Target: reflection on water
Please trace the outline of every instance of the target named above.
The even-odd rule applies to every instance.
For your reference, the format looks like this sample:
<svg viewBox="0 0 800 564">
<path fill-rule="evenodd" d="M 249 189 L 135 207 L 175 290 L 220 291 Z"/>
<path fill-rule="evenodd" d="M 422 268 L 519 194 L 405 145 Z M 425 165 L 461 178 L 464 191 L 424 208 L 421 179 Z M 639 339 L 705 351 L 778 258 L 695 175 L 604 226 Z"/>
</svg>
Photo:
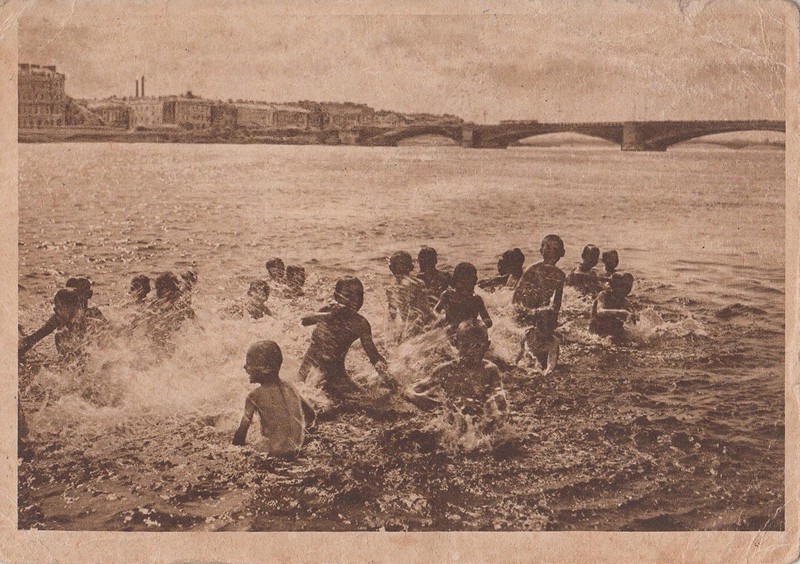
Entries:
<svg viewBox="0 0 800 564">
<path fill-rule="evenodd" d="M 56 363 L 52 343 L 43 343 L 21 371 L 22 400 L 33 428 L 34 458 L 21 467 L 21 525 L 52 528 L 169 529 L 599 529 L 706 529 L 783 527 L 783 463 L 784 153 L 677 147 L 665 153 L 629 153 L 595 147 L 469 151 L 456 147 L 383 148 L 111 144 L 21 145 L 20 150 L 20 322 L 28 332 L 45 319 L 52 294 L 70 275 L 85 274 L 95 280 L 95 301 L 111 320 L 122 324 L 129 314 L 122 302 L 132 275 L 194 266 L 200 277 L 194 302 L 202 328 L 190 325 L 177 334 L 176 353 L 166 361 L 151 358 L 146 340 L 116 338 L 92 355 L 84 371 Z M 618 348 L 587 333 L 589 302 L 567 290 L 561 319 L 562 369 L 544 378 L 514 368 L 503 373 L 512 408 L 513 448 L 505 454 L 451 454 L 437 442 L 430 417 L 395 399 L 321 423 L 296 464 L 270 461 L 228 445 L 250 386 L 241 368 L 245 348 L 256 339 L 273 338 L 284 348 L 284 377 L 292 380 L 311 333 L 299 325 L 299 316 L 328 300 L 334 279 L 346 273 L 360 276 L 368 289 L 364 310 L 397 378 L 407 383 L 427 373 L 435 360 L 436 344 L 422 341 L 394 351 L 386 337 L 384 288 L 390 280 L 385 258 L 397 248 L 416 252 L 423 243 L 438 248 L 442 268 L 469 259 L 488 277 L 503 249 L 519 246 L 532 264 L 543 235 L 560 233 L 568 249 L 560 267 L 573 268 L 586 242 L 620 251 L 621 267 L 637 276 L 633 298 L 643 312 L 631 346 Z M 269 298 L 274 317 L 256 321 L 232 319 L 224 311 L 244 295 L 250 278 L 263 276 L 265 259 L 277 255 L 309 272 L 306 296 L 292 301 Z M 508 292 L 484 296 L 495 324 L 490 333 L 496 357 L 513 359 L 520 333 L 511 321 Z M 347 360 L 356 378 L 368 384 L 375 374 L 358 346 Z"/>
</svg>

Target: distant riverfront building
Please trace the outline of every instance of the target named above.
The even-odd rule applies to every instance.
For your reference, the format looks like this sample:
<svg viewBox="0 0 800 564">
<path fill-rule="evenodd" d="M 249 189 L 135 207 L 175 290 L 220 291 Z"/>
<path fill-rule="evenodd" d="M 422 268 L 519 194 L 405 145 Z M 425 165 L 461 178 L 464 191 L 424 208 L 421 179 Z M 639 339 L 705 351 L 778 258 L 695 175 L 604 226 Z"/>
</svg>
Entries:
<svg viewBox="0 0 800 564">
<path fill-rule="evenodd" d="M 164 103 L 163 108 L 163 123 L 175 125 L 188 129 L 203 129 L 211 127 L 212 123 L 212 109 L 214 105 L 211 101 L 195 97 L 191 92 L 187 92 L 185 96 L 167 99 Z"/>
<path fill-rule="evenodd" d="M 308 129 L 310 125 L 310 119 L 311 113 L 307 110 L 298 106 L 260 103 L 237 103 L 235 106 L 237 113 L 236 119 L 238 127 L 259 129 L 278 128 L 287 128 Z"/>
<path fill-rule="evenodd" d="M 42 66 L 33 64 L 21 63 L 18 67 L 18 124 L 20 128 L 38 128 L 62 126 L 66 125 L 66 113 L 69 100 L 65 93 L 65 75 L 57 72 L 55 66 Z"/>
<path fill-rule="evenodd" d="M 129 126 L 131 129 L 142 128 L 156 128 L 164 125 L 164 104 L 165 100 L 161 98 L 146 98 L 141 97 L 127 100 L 126 103 L 129 109 Z"/>
<path fill-rule="evenodd" d="M 87 103 L 86 108 L 99 119 L 102 124 L 115 127 L 125 128 L 129 128 L 129 108 L 121 101 L 102 100 Z"/>
</svg>

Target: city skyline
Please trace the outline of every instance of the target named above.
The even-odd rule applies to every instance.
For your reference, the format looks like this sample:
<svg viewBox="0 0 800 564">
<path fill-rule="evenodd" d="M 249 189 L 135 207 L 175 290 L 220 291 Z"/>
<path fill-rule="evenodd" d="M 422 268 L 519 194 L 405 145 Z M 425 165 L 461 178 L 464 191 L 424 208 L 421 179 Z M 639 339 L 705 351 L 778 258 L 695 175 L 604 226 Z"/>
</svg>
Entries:
<svg viewBox="0 0 800 564">
<path fill-rule="evenodd" d="M 347 14 L 347 3 L 335 3 L 311 14 L 308 3 L 266 8 L 231 2 L 223 17 L 208 18 L 212 4 L 193 5 L 190 17 L 183 2 L 137 2 L 135 11 L 104 2 L 52 3 L 46 11 L 32 4 L 20 20 L 20 61 L 57 65 L 67 76 L 67 92 L 76 99 L 134 95 L 134 79 L 146 75 L 149 95 L 159 96 L 191 91 L 211 99 L 252 99 L 279 103 L 306 100 L 365 103 L 375 108 L 405 113 L 425 112 L 457 115 L 468 121 L 489 122 L 511 119 L 591 121 L 686 119 L 783 119 L 784 27 L 780 2 L 757 3 L 700 1 L 664 2 L 655 8 L 624 2 L 568 3 L 557 9 L 539 2 L 525 3 L 525 14 L 458 15 L 443 9 L 436 15 Z"/>
</svg>

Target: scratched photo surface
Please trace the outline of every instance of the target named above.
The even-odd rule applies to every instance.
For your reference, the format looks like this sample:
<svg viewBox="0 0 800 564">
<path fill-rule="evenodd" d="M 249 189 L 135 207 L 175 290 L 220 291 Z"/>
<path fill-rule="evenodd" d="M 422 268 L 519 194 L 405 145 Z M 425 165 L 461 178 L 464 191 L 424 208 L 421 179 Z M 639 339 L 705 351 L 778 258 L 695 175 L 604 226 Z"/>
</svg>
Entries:
<svg viewBox="0 0 800 564">
<path fill-rule="evenodd" d="M 779 2 L 536 3 L 532 14 L 432 15 L 284 14 L 265 5 L 145 1 L 127 5 L 106 0 L 29 6 L 19 22 L 19 529 L 143 531 L 663 531 L 784 529 L 785 21 Z M 425 245 L 437 249 L 439 275 L 422 272 L 418 254 Z M 356 340 L 343 363 L 333 340 Z M 363 283 L 363 307 L 355 314 L 353 280 Z M 264 268 L 270 258 L 281 257 L 286 273 Z M 273 345 L 282 351 L 279 383 Z"/>
</svg>

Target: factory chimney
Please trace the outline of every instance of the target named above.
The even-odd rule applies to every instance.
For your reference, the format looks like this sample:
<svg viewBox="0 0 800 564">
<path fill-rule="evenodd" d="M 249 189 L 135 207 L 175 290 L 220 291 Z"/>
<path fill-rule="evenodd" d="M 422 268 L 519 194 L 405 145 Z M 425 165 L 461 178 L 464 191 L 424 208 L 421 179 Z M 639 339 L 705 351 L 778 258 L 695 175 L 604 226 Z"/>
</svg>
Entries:
<svg viewBox="0 0 800 564">
<path fill-rule="evenodd" d="M 136 98 L 140 97 L 139 96 L 139 81 L 140 80 L 136 79 Z"/>
<path fill-rule="evenodd" d="M 141 93 L 142 97 L 145 97 L 145 77 L 146 76 L 142 75 L 141 80 Z"/>
</svg>

